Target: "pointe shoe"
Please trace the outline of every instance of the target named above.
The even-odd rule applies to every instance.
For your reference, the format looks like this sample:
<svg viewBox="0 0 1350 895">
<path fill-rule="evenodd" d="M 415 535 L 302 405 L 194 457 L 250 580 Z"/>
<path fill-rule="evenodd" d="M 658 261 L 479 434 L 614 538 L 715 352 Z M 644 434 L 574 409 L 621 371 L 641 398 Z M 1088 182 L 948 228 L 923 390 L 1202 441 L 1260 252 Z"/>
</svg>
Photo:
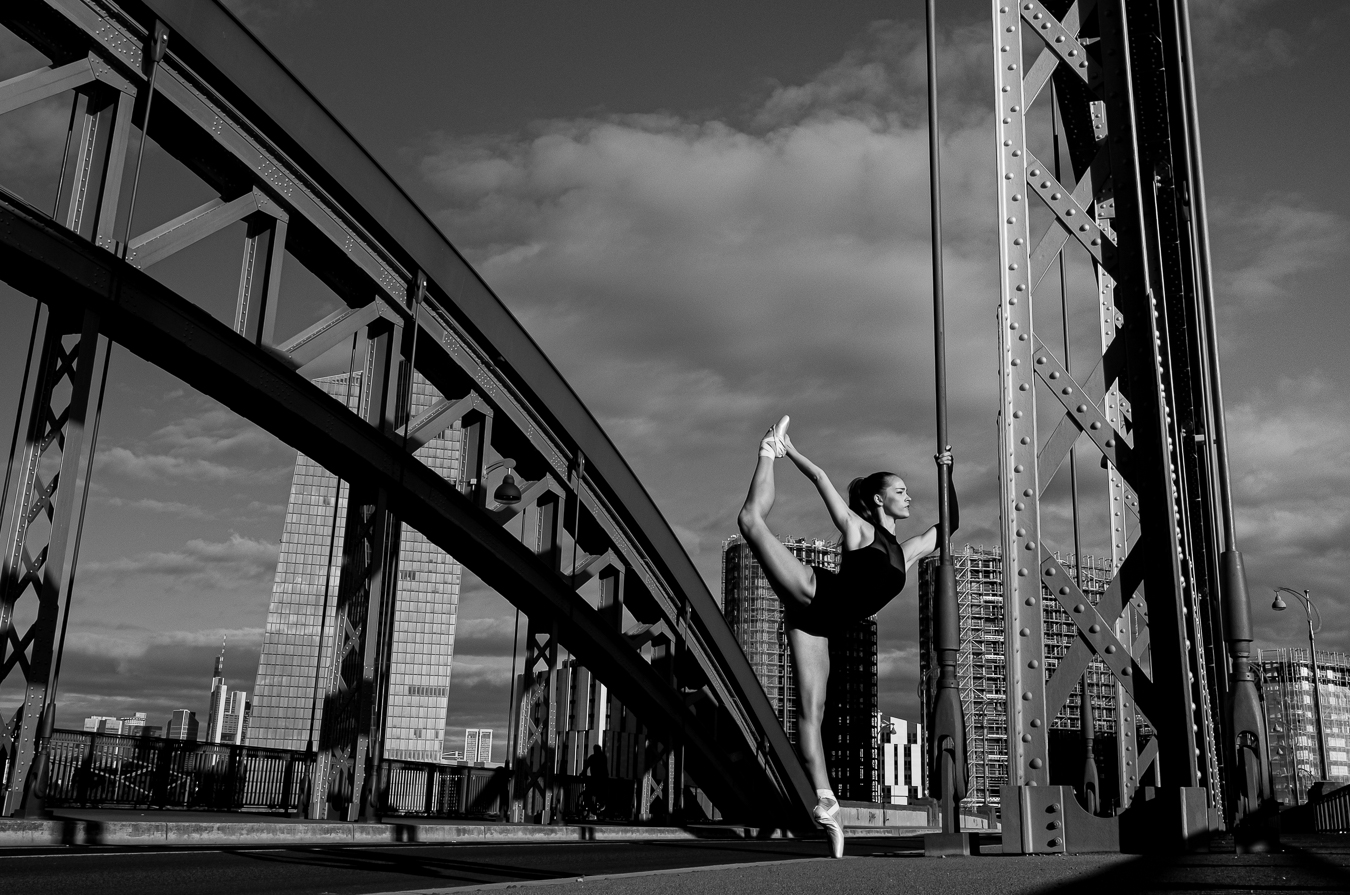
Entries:
<svg viewBox="0 0 1350 895">
<path fill-rule="evenodd" d="M 837 817 L 840 807 L 837 800 L 833 800 L 833 805 L 828 809 L 818 803 L 813 809 L 813 817 L 824 829 L 829 839 L 831 854 L 833 858 L 842 858 L 844 853 L 844 832 L 841 824 Z"/>
<path fill-rule="evenodd" d="M 789 415 L 784 415 L 774 426 L 769 429 L 761 443 L 759 455 L 773 459 L 782 458 L 786 452 L 786 447 L 783 440 L 783 436 L 786 432 L 790 419 Z"/>
</svg>

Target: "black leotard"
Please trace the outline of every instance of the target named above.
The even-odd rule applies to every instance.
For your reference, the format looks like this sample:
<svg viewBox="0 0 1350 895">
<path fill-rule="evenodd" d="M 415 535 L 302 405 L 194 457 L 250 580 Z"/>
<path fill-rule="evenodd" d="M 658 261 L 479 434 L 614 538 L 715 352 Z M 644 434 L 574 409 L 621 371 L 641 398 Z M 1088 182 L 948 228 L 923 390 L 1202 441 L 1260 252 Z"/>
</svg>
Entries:
<svg viewBox="0 0 1350 895">
<path fill-rule="evenodd" d="M 815 566 L 816 590 L 811 603 L 804 607 L 787 604 L 785 610 L 785 625 L 819 636 L 828 636 L 875 614 L 901 592 L 906 582 L 905 559 L 895 535 L 876 525 L 873 541 L 860 549 L 841 551 L 838 571 Z"/>
<path fill-rule="evenodd" d="M 907 579 L 905 557 L 896 536 L 879 525 L 874 525 L 874 537 L 872 542 L 858 549 L 841 551 L 838 571 L 815 566 L 816 590 L 812 602 L 803 608 L 785 602 L 785 623 L 788 629 L 799 629 L 816 636 L 830 636 L 857 622 L 876 614 L 902 591 Z M 959 512 L 954 486 L 949 491 L 951 532 L 956 531 L 959 521 Z"/>
</svg>

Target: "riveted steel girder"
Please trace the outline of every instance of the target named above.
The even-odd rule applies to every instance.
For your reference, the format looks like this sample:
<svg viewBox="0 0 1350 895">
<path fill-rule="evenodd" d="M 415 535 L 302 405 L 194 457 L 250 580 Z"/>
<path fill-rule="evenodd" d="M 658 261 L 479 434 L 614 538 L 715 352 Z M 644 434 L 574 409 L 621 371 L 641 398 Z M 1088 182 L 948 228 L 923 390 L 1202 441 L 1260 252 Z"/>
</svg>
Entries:
<svg viewBox="0 0 1350 895">
<path fill-rule="evenodd" d="M 1007 661 L 1010 806 L 1037 802 L 1019 787 L 1046 787 L 1072 777 L 1049 766 L 1048 732 L 1093 660 L 1116 678 L 1111 720 L 1117 739 L 1114 807 L 1125 819 L 1142 817 L 1135 791 L 1145 781 L 1181 793 L 1169 802 L 1180 813 L 1141 835 L 1158 845 L 1178 830 L 1194 832 L 1197 811 L 1222 824 L 1225 753 L 1218 743 L 1228 658 L 1222 651 L 1214 460 L 1205 447 L 1222 406 L 1209 384 L 1208 367 L 1217 362 L 1206 343 L 1190 212 L 1198 160 L 1190 158 L 1179 37 L 1185 14 L 1173 0 L 993 0 L 1001 284 L 999 325 L 1002 375 L 1001 464 Z M 1110 526 L 1112 582 L 1096 601 L 1085 594 L 1075 573 L 1044 538 L 1041 500 L 1075 444 L 1099 457 L 1108 482 L 1100 501 Z M 1096 316 L 1102 350 L 1087 378 L 1070 374 L 1066 343 L 1074 316 Z M 1005 850 L 1063 851 L 1075 837 L 1054 831 L 1072 823 L 1096 824 L 1063 816 L 1048 828 L 1026 826 L 1005 836 Z M 1058 604 L 1075 626 L 1078 638 L 1064 655 L 1051 654 L 1044 640 L 1046 604 Z M 1096 274 L 1095 293 L 1070 297 L 1064 259 L 1071 253 Z M 1056 261 L 1060 272 L 1053 302 L 1042 282 Z M 1038 158 L 1032 149 L 1050 142 L 1054 158 Z M 1140 838 L 1124 827 L 1116 845 Z"/>
</svg>

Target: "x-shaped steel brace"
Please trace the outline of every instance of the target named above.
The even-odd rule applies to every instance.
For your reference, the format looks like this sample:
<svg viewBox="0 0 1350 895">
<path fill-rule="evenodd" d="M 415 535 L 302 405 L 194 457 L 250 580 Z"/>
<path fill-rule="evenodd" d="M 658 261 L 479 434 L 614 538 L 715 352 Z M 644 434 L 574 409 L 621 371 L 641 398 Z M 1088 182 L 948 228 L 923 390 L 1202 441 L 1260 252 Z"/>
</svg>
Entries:
<svg viewBox="0 0 1350 895">
<path fill-rule="evenodd" d="M 1123 588 L 1129 585 L 1137 586 L 1136 564 L 1127 560 L 1109 586 L 1101 605 L 1093 606 L 1064 567 L 1042 542 L 1041 569 L 1042 583 L 1065 610 L 1078 629 L 1080 638 L 1107 666 L 1121 683 L 1133 690 L 1137 702 L 1145 714 L 1153 702 L 1153 682 L 1137 663 L 1132 650 L 1125 647 L 1113 632 L 1114 617 L 1110 623 L 1102 615 L 1103 608 L 1113 616 L 1118 616 L 1123 606 Z M 1046 715 L 1057 714 L 1087 664 L 1082 658 L 1082 654 L 1074 655 L 1077 644 L 1062 660 L 1047 688 Z M 1051 700 L 1052 691 L 1059 704 Z M 1065 681 L 1073 681 L 1066 688 Z"/>
</svg>

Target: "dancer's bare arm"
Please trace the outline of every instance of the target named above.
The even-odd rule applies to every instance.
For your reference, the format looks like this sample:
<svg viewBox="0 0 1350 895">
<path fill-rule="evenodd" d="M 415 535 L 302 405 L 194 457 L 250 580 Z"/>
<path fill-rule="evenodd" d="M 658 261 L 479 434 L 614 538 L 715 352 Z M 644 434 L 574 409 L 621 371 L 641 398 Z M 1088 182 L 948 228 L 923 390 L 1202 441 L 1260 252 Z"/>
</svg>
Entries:
<svg viewBox="0 0 1350 895">
<path fill-rule="evenodd" d="M 786 454 L 804 475 L 813 482 L 824 501 L 831 517 L 838 530 L 846 535 L 851 527 L 858 528 L 864 521 L 848 507 L 847 503 L 837 491 L 826 473 L 793 446 L 789 437 L 784 435 Z"/>
<path fill-rule="evenodd" d="M 938 546 L 938 525 L 935 524 L 918 536 L 908 539 L 901 543 L 901 548 L 905 559 L 907 571 L 912 568 L 919 559 L 934 552 Z M 940 466 L 951 466 L 954 460 L 949 446 L 948 449 L 934 457 L 936 463 Z M 954 501 L 954 490 L 951 497 Z"/>
</svg>

